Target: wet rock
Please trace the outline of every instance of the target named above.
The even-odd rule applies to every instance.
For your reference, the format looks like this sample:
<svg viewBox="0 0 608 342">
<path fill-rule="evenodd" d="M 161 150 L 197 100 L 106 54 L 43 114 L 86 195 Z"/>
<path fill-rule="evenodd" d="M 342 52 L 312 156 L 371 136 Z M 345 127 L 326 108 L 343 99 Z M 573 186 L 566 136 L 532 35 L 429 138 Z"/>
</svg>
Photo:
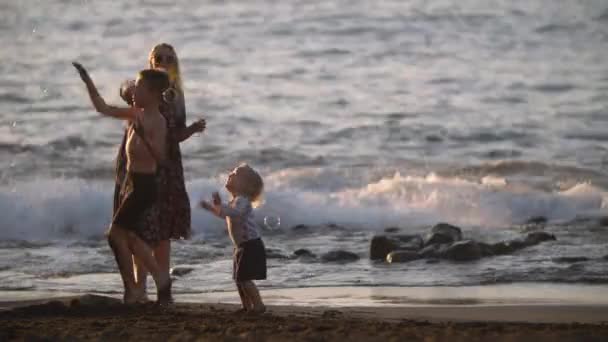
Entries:
<svg viewBox="0 0 608 342">
<path fill-rule="evenodd" d="M 480 259 L 482 256 L 481 248 L 477 242 L 472 240 L 464 240 L 456 242 L 448 247 L 442 254 L 443 258 L 456 261 L 470 261 Z"/>
<path fill-rule="evenodd" d="M 493 247 L 491 244 L 480 242 L 478 242 L 478 243 L 482 257 L 485 257 L 494 255 L 494 252 Z"/>
<path fill-rule="evenodd" d="M 451 244 L 433 244 L 428 246 L 427 246 L 418 252 L 419 256 L 425 258 L 439 258 L 445 251 L 450 245 Z"/>
<path fill-rule="evenodd" d="M 462 233 L 461 229 L 455 226 L 445 223 L 439 223 L 432 228 L 430 234 L 425 238 L 424 245 L 426 246 L 439 243 L 440 244 L 446 243 L 450 243 L 462 240 Z"/>
<path fill-rule="evenodd" d="M 490 245 L 490 249 L 493 255 L 503 255 L 512 253 L 517 250 L 525 247 L 525 245 L 522 241 L 518 240 L 513 240 L 511 241 L 507 241 L 495 243 Z"/>
<path fill-rule="evenodd" d="M 306 232 L 310 230 L 310 227 L 306 225 L 302 224 L 298 224 L 300 225 L 293 226 L 291 229 L 292 231 L 299 232 Z"/>
<path fill-rule="evenodd" d="M 191 267 L 176 267 L 172 269 L 171 270 L 170 274 L 173 276 L 177 277 L 181 277 L 186 275 L 190 273 L 195 269 Z"/>
<path fill-rule="evenodd" d="M 417 235 L 378 235 L 373 237 L 370 246 L 370 259 L 375 260 L 386 260 L 386 256 L 391 252 L 397 250 L 417 250 L 421 248 L 423 242 L 421 237 Z"/>
<path fill-rule="evenodd" d="M 384 232 L 389 233 L 396 233 L 400 231 L 400 228 L 396 227 L 389 227 L 384 229 Z"/>
<path fill-rule="evenodd" d="M 547 223 L 548 221 L 548 219 L 546 217 L 542 216 L 536 216 L 529 218 L 525 223 L 525 224 L 530 225 L 543 225 Z"/>
<path fill-rule="evenodd" d="M 602 258 L 605 260 L 608 260 L 608 255 L 606 255 Z"/>
<path fill-rule="evenodd" d="M 280 250 L 272 248 L 266 248 L 266 257 L 269 259 L 288 259 L 288 256 L 287 256 L 280 251 Z"/>
<path fill-rule="evenodd" d="M 586 257 L 559 257 L 557 258 L 552 259 L 552 260 L 557 263 L 573 263 L 580 262 L 589 261 L 590 259 Z"/>
<path fill-rule="evenodd" d="M 299 249 L 295 251 L 294 251 L 293 255 L 297 258 L 316 258 L 316 255 L 310 251 L 306 249 Z"/>
<path fill-rule="evenodd" d="M 443 244 L 456 242 L 453 240 L 452 236 L 443 234 L 441 233 L 431 233 L 426 236 L 424 243 L 424 246 L 427 246 L 437 244 Z"/>
<path fill-rule="evenodd" d="M 321 256 L 321 260 L 325 262 L 342 262 L 344 263 L 349 262 L 353 262 L 359 260 L 359 256 L 357 254 L 350 252 L 341 250 L 337 250 L 335 251 L 331 251 L 326 253 Z"/>
<path fill-rule="evenodd" d="M 415 260 L 422 258 L 421 257 L 417 252 L 409 250 L 399 250 L 388 253 L 386 261 L 389 263 L 400 263 L 407 262 Z"/>
<path fill-rule="evenodd" d="M 549 241 L 556 240 L 555 236 L 546 232 L 542 231 L 538 231 L 534 232 L 528 233 L 524 241 L 527 245 L 526 247 L 529 246 L 535 245 L 545 241 Z"/>
<path fill-rule="evenodd" d="M 604 217 L 601 217 L 598 221 L 598 222 L 600 225 L 605 227 L 608 226 L 608 216 Z"/>
</svg>

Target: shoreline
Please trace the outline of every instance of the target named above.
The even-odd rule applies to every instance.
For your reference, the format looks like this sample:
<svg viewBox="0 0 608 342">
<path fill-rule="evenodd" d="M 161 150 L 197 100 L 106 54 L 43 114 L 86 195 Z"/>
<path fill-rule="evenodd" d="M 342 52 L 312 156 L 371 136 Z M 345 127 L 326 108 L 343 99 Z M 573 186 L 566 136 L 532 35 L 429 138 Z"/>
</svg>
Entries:
<svg viewBox="0 0 608 342">
<path fill-rule="evenodd" d="M 600 324 L 608 323 L 608 298 L 602 294 L 608 293 L 608 286 L 601 285 L 521 283 L 496 285 L 457 287 L 325 287 L 270 289 L 262 289 L 261 294 L 273 314 L 282 315 L 301 315 L 318 314 L 326 310 L 348 313 L 354 317 L 365 319 L 372 317 L 385 321 L 396 321 L 404 319 L 435 322 L 511 322 L 544 323 L 577 323 Z M 75 299 L 90 296 L 120 302 L 120 294 L 52 292 L 14 291 L 1 291 L 0 296 L 0 313 L 15 309 L 57 301 L 68 303 Z M 237 307 L 239 302 L 238 294 L 233 291 L 190 294 L 174 294 L 176 306 L 194 307 L 200 305 L 205 307 L 216 306 Z"/>
<path fill-rule="evenodd" d="M 503 305 L 499 306 L 479 305 L 439 305 L 388 307 L 352 307 L 268 306 L 268 313 L 261 315 L 238 315 L 233 312 L 239 307 L 235 304 L 179 303 L 166 308 L 159 308 L 152 304 L 133 306 L 123 306 L 117 298 L 92 295 L 83 295 L 52 300 L 21 302 L 10 310 L 0 311 L 0 341 L 40 340 L 104 341 L 109 340 L 134 341 L 200 340 L 307 341 L 313 340 L 328 341 L 434 341 L 516 341 L 525 340 L 546 341 L 602 341 L 608 339 L 608 306 Z"/>
</svg>

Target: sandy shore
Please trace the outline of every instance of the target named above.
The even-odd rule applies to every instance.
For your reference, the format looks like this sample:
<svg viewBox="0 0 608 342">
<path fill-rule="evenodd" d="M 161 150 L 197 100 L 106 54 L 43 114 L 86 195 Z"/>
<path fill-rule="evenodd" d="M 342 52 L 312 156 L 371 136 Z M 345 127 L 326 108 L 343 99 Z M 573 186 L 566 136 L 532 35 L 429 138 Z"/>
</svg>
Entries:
<svg viewBox="0 0 608 342">
<path fill-rule="evenodd" d="M 607 341 L 608 337 L 608 322 L 608 306 L 601 305 L 432 305 L 397 307 L 347 307 L 333 308 L 298 306 L 269 306 L 269 313 L 259 316 L 238 315 L 233 313 L 237 306 L 230 304 L 180 303 L 164 309 L 149 305 L 128 308 L 115 298 L 91 295 L 24 302 L 2 303 L 4 310 L 0 312 L 0 341 L 46 339 L 54 340 L 146 340 L 163 341 L 214 340 L 306 341 L 317 340 L 386 341 Z"/>
</svg>

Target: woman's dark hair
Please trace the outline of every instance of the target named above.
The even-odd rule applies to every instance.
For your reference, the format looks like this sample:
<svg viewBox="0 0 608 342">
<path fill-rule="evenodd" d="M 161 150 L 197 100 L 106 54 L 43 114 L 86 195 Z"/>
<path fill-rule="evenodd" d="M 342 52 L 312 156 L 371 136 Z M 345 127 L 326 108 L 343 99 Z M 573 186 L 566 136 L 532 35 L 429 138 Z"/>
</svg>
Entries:
<svg viewBox="0 0 608 342">
<path fill-rule="evenodd" d="M 170 87 L 170 83 L 168 74 L 163 71 L 155 69 L 146 69 L 139 72 L 139 77 L 145 81 L 147 87 L 151 90 L 157 92 L 162 96 L 165 91 Z"/>
</svg>

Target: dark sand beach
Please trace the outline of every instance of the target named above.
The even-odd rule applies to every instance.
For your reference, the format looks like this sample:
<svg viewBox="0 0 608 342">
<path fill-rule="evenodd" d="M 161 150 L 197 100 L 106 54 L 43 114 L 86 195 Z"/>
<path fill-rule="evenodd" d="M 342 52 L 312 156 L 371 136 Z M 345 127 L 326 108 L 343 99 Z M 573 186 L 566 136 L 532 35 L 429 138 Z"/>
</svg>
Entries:
<svg viewBox="0 0 608 342">
<path fill-rule="evenodd" d="M 268 313 L 257 316 L 233 314 L 237 306 L 230 304 L 181 303 L 162 309 L 151 304 L 128 308 L 114 298 L 91 295 L 26 302 L 3 303 L 0 315 L 0 341 L 64 340 L 77 341 L 182 341 L 205 340 L 304 341 L 548 341 L 608 341 L 608 306 L 488 305 L 437 305 L 398 307 L 354 307 L 332 308 L 297 306 L 271 306 Z"/>
</svg>

